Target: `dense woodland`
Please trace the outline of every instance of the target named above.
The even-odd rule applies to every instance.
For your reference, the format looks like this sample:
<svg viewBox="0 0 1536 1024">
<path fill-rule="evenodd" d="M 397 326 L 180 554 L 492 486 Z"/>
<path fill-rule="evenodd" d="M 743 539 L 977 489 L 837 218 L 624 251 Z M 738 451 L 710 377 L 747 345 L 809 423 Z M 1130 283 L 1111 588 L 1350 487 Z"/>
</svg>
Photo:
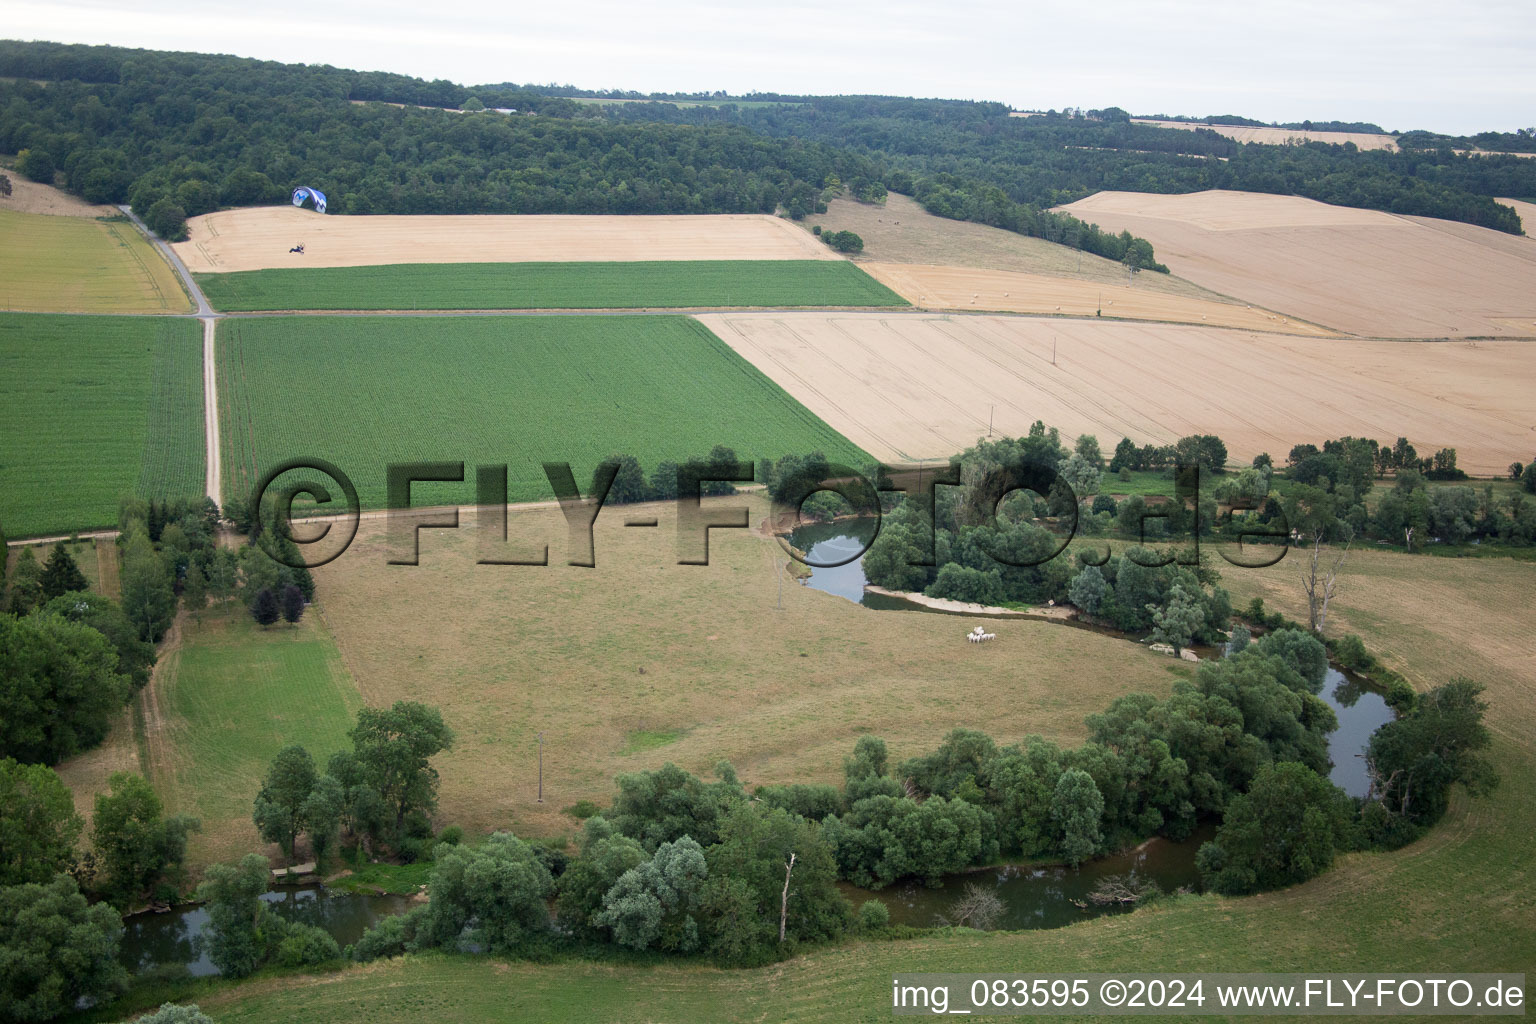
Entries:
<svg viewBox="0 0 1536 1024">
<path fill-rule="evenodd" d="M 628 213 L 819 212 L 830 188 L 876 203 L 890 190 L 913 195 L 934 214 L 989 224 L 1083 249 L 1137 268 L 1162 270 L 1149 243 L 1045 211 L 1105 188 L 1169 193 L 1219 188 L 1301 195 L 1333 203 L 1448 218 L 1518 233 L 1518 217 L 1489 197 L 1536 195 L 1536 164 L 1514 157 L 1460 157 L 1445 145 L 1393 154 L 1320 144 L 1284 147 L 1241 145 L 1216 133 L 1137 126 L 1119 109 L 1011 118 L 1002 104 L 875 97 L 760 98 L 695 106 L 658 102 L 595 105 L 543 88 L 502 85 L 469 88 L 442 81 L 205 55 L 14 41 L 0 43 L 0 152 L 15 153 L 21 174 L 59 184 L 93 202 L 130 202 L 160 233 L 178 238 L 185 218 L 226 206 L 280 202 L 300 183 L 326 190 L 335 213 Z"/>
</svg>

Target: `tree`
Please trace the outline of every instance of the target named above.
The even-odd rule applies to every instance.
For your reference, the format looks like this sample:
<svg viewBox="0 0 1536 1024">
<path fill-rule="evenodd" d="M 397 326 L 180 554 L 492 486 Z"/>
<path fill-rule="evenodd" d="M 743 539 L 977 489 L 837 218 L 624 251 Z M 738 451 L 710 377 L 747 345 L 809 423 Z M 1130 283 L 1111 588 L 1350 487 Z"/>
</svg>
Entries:
<svg viewBox="0 0 1536 1024">
<path fill-rule="evenodd" d="M 75 811 L 71 794 L 55 771 L 43 765 L 23 765 L 7 757 L 0 761 L 0 886 L 45 882 L 68 868 L 74 853 L 74 847 L 83 827 L 83 821 Z"/>
<path fill-rule="evenodd" d="M 271 588 L 264 587 L 258 591 L 250 609 L 252 617 L 265 629 L 277 621 L 280 616 L 279 600 Z"/>
<path fill-rule="evenodd" d="M 209 867 L 197 891 L 198 899 L 205 901 L 209 919 L 207 935 L 200 940 L 210 959 L 224 976 L 236 979 L 250 976 L 264 958 L 264 936 L 260 933 L 264 916 L 261 895 L 268 891 L 270 874 L 266 860 L 255 853 L 246 855 L 236 864 L 215 864 Z"/>
<path fill-rule="evenodd" d="M 119 657 L 100 631 L 51 615 L 21 617 L 0 616 L 0 739 L 0 757 L 13 757 L 24 763 L 52 764 L 100 742 L 131 692 L 130 680 L 117 672 Z"/>
<path fill-rule="evenodd" d="M 617 832 L 602 816 L 594 816 L 585 821 L 580 856 L 573 861 L 559 878 L 556 910 L 561 925 L 581 938 L 595 938 L 606 934 L 596 919 L 603 909 L 603 898 L 624 873 L 644 863 L 649 858 L 637 840 Z"/>
<path fill-rule="evenodd" d="M 305 608 L 305 600 L 301 589 L 296 585 L 291 584 L 283 588 L 281 600 L 281 609 L 284 620 L 290 624 L 296 624 L 303 615 Z"/>
<path fill-rule="evenodd" d="M 1232 797 L 1215 838 L 1202 845 L 1196 859 L 1206 885 L 1224 894 L 1233 895 L 1284 887 L 1306 880 L 1327 869 L 1337 851 L 1353 848 L 1353 807 L 1350 799 L 1327 779 L 1299 762 L 1283 762 L 1261 765 L 1248 792 Z"/>
<path fill-rule="evenodd" d="M 1102 469 L 1104 461 L 1098 440 L 1093 434 L 1083 434 L 1078 437 L 1074 447 L 1075 453 L 1096 468 Z"/>
<path fill-rule="evenodd" d="M 1318 531 L 1313 533 L 1313 544 L 1302 580 L 1309 604 L 1309 626 L 1315 633 L 1322 634 L 1326 622 L 1329 604 L 1335 594 L 1338 574 L 1348 556 L 1349 540 L 1330 562 L 1324 566 L 1321 553 L 1322 533 Z"/>
<path fill-rule="evenodd" d="M 953 562 L 942 565 L 933 583 L 923 592 L 931 597 L 991 606 L 999 605 L 1006 597 L 1000 576 L 997 572 L 973 568 Z"/>
<path fill-rule="evenodd" d="M 185 209 L 169 197 L 164 197 L 153 203 L 144 215 L 145 224 L 158 236 L 165 241 L 172 242 L 185 240 L 187 214 Z"/>
<path fill-rule="evenodd" d="M 1069 589 L 1069 599 L 1072 604 L 1091 615 L 1097 612 L 1109 587 L 1099 566 L 1090 565 L 1084 567 L 1073 579 Z"/>
<path fill-rule="evenodd" d="M 299 816 L 304 823 L 309 837 L 311 849 L 317 865 L 323 863 L 327 854 L 334 846 L 338 838 L 346 807 L 346 795 L 339 781 L 328 774 L 320 777 L 300 807 Z"/>
<path fill-rule="evenodd" d="M 920 803 L 910 798 L 881 794 L 854 801 L 847 814 L 823 822 L 823 835 L 833 850 L 840 876 L 864 887 L 880 887 L 904 877 L 918 877 L 934 885 L 942 875 L 956 872 L 997 852 L 993 814 L 965 800 L 933 796 Z"/>
<path fill-rule="evenodd" d="M 1153 622 L 1152 637 L 1154 641 L 1173 645 L 1176 654 L 1188 646 L 1194 636 L 1205 624 L 1206 612 L 1198 594 L 1193 593 L 1181 583 L 1176 582 L 1169 589 L 1165 603 L 1160 606 L 1153 604 L 1146 605 Z"/>
<path fill-rule="evenodd" d="M 85 592 L 72 592 L 50 601 L 42 612 L 85 625 L 101 633 L 117 651 L 117 672 L 127 676 L 133 691 L 141 690 L 147 683 L 156 658 L 155 645 L 139 639 L 137 628 L 128 618 L 117 603 L 100 594 Z"/>
<path fill-rule="evenodd" d="M 8 197 L 12 195 L 13 186 L 10 177 L 4 174 L 0 174 L 0 197 Z"/>
<path fill-rule="evenodd" d="M 673 842 L 662 843 L 647 862 L 624 873 L 604 897 L 602 910 L 594 919 L 600 926 L 610 929 L 617 943 L 638 950 L 654 948 L 669 952 L 693 952 L 700 947 L 701 935 L 696 917 L 700 895 L 709 873 L 702 848 L 692 838 L 685 836 Z"/>
<path fill-rule="evenodd" d="M 1474 796 L 1488 793 L 1499 783 L 1496 771 L 1480 752 L 1488 748 L 1492 740 L 1483 720 L 1488 704 L 1481 699 L 1483 686 L 1465 678 L 1457 678 L 1419 697 L 1411 713 L 1381 726 L 1369 741 L 1366 757 L 1373 788 L 1369 799 L 1380 803 L 1386 812 L 1424 826 L 1433 823 L 1445 812 L 1450 788 L 1458 783 Z"/>
<path fill-rule="evenodd" d="M 1089 503 L 1100 488 L 1102 476 L 1097 459 L 1089 459 L 1078 453 L 1074 453 L 1059 467 L 1063 478 L 1077 497 L 1080 505 Z"/>
<path fill-rule="evenodd" d="M 650 490 L 639 462 L 631 455 L 613 454 L 605 461 L 618 464 L 618 469 L 609 490 L 606 502 L 613 504 L 635 503 L 647 500 L 650 496 Z"/>
<path fill-rule="evenodd" d="M 359 711 L 356 725 L 350 734 L 357 759 L 369 781 L 394 814 L 395 833 L 400 834 L 407 812 L 414 810 L 430 811 L 434 807 L 438 776 L 428 759 L 452 745 L 454 736 L 436 709 L 417 702 L 398 701 L 389 709 L 364 708 Z"/>
<path fill-rule="evenodd" d="M 745 793 L 728 765 L 717 766 L 717 773 L 723 772 L 718 782 L 708 783 L 669 762 L 655 771 L 620 774 L 615 781 L 619 791 L 607 818 L 619 832 L 637 839 L 648 850 L 654 850 L 661 844 L 688 836 L 703 844 L 711 845 L 718 841 L 721 821 L 731 806 L 746 799 Z"/>
<path fill-rule="evenodd" d="M 138 629 L 141 639 L 157 644 L 171 624 L 175 611 L 175 596 L 165 567 L 149 538 L 136 530 L 129 538 L 123 549 L 121 578 L 122 608 Z"/>
<path fill-rule="evenodd" d="M 11 576 L 7 595 L 6 610 L 14 615 L 26 615 L 43 602 L 43 595 L 41 579 L 42 569 L 38 564 L 31 548 L 23 547 Z"/>
<path fill-rule="evenodd" d="M 832 854 L 817 825 L 780 809 L 741 804 L 734 806 L 721 828 L 721 841 L 705 851 L 709 871 L 704 902 L 732 908 L 732 914 L 707 913 L 709 947 L 718 956 L 738 962 L 777 943 L 817 941 L 842 934 L 851 920 L 852 910 L 836 887 L 837 871 Z"/>
<path fill-rule="evenodd" d="M 31 883 L 0 888 L 0 1001 L 0 1020 L 17 1022 L 50 1021 L 74 1009 L 82 999 L 104 1003 L 127 989 L 128 974 L 117 959 L 123 929 L 120 917 L 108 904 L 90 905 L 70 877 L 61 875 L 44 884 Z"/>
<path fill-rule="evenodd" d="M 429 882 L 430 908 L 422 934 L 430 943 L 454 950 L 462 938 L 497 953 L 524 952 L 546 941 L 549 927 L 547 900 L 554 888 L 550 873 L 527 843 L 506 832 L 497 832 L 480 847 L 440 847 Z"/>
<path fill-rule="evenodd" d="M 852 231 L 842 230 L 843 231 L 823 232 L 821 238 L 830 246 L 840 252 L 848 254 L 855 254 L 863 251 L 864 245 L 863 238 Z"/>
<path fill-rule="evenodd" d="M 263 840 L 279 844 L 286 858 L 293 859 L 296 836 L 307 828 L 303 812 L 305 804 L 316 785 L 318 777 L 312 756 L 301 745 L 291 745 L 282 749 L 273 759 L 254 803 L 253 819 Z"/>
<path fill-rule="evenodd" d="M 20 150 L 17 156 L 15 169 L 30 180 L 49 185 L 53 185 L 56 174 L 56 165 L 52 156 L 47 150 L 34 147 Z"/>
<path fill-rule="evenodd" d="M 55 544 L 42 572 L 40 583 L 44 597 L 50 600 L 71 591 L 84 591 L 88 589 L 87 581 L 75 562 L 62 543 Z"/>
<path fill-rule="evenodd" d="M 185 816 L 164 817 L 162 803 L 145 778 L 128 772 L 116 772 L 109 777 L 109 793 L 97 793 L 91 834 L 93 847 L 108 875 L 110 893 L 117 904 L 133 903 L 147 895 L 157 898 L 168 898 L 179 879 L 189 833 L 199 830 L 199 821 Z"/>
<path fill-rule="evenodd" d="M 1058 778 L 1051 804 L 1051 816 L 1059 836 L 1059 846 L 1062 854 L 1071 864 L 1075 865 L 1093 856 L 1103 839 L 1101 828 L 1104 806 L 1104 799 L 1089 773 L 1078 768 L 1069 768 Z"/>
</svg>

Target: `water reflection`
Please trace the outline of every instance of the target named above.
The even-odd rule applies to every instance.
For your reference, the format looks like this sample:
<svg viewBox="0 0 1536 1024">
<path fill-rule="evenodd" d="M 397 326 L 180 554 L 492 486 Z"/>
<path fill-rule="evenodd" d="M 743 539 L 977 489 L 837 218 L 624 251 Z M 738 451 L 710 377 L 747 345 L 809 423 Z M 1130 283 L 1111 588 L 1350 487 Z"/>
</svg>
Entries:
<svg viewBox="0 0 1536 1024">
<path fill-rule="evenodd" d="M 1063 865 L 1037 866 L 1008 865 L 945 877 L 936 889 L 909 880 L 875 892 L 845 885 L 845 893 L 857 904 L 874 897 L 887 904 L 893 923 L 927 927 L 935 924 L 939 916 L 948 913 L 969 884 L 991 884 L 1006 908 L 996 927 L 1008 930 L 1057 928 L 1101 915 L 1130 912 L 1131 905 L 1097 905 L 1089 897 L 1100 880 L 1116 875 L 1151 881 L 1166 892 L 1198 887 L 1199 877 L 1194 861 L 1199 846 L 1214 835 L 1214 825 L 1207 825 L 1180 843 L 1157 837 L 1132 850 L 1110 855 L 1074 868 Z"/>
<path fill-rule="evenodd" d="M 187 905 L 159 914 L 149 912 L 124 918 L 125 931 L 119 957 L 131 973 L 139 974 L 181 966 L 192 978 L 219 974 L 206 953 L 198 949 L 197 939 L 205 933 L 210 916 L 202 906 Z M 343 946 L 356 942 L 367 929 L 384 917 L 409 909 L 409 897 L 397 896 L 328 895 L 318 887 L 287 887 L 264 894 L 261 898 L 276 913 L 291 921 L 322 927 Z"/>
</svg>

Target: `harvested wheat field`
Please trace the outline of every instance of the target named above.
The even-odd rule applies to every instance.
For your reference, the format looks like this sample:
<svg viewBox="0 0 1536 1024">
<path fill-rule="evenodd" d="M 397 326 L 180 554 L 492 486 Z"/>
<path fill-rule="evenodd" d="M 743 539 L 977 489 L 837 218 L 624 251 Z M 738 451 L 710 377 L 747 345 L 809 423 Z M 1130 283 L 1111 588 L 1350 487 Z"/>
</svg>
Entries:
<svg viewBox="0 0 1536 1024">
<path fill-rule="evenodd" d="M 1044 275 L 961 267 L 867 262 L 859 264 L 865 271 L 915 305 L 927 309 L 1036 313 L 1074 317 L 1103 317 L 1223 326 L 1313 336 L 1338 337 L 1335 332 L 1250 305 L 1217 302 L 1122 284 L 1105 284 Z"/>
<path fill-rule="evenodd" d="M 1101 192 L 1060 209 L 1112 231 L 1128 230 L 1154 243 L 1158 258 L 1176 273 L 1208 288 L 1318 324 L 1367 337 L 1536 337 L 1536 329 L 1510 326 L 1536 320 L 1536 245 L 1500 232 L 1437 220 L 1332 206 L 1297 197 L 1212 191 L 1182 195 Z"/>
<path fill-rule="evenodd" d="M 1222 436 L 1234 461 L 1246 462 L 1261 451 L 1282 457 L 1294 444 L 1350 435 L 1389 440 L 1406 435 L 1422 452 L 1456 446 L 1462 468 L 1475 474 L 1502 474 L 1512 460 L 1529 460 L 1535 420 L 1529 402 L 1530 381 L 1536 378 L 1536 345 L 1514 342 L 1459 344 L 1303 338 L 1194 326 L 1011 317 L 865 314 L 706 314 L 698 319 L 841 434 L 880 459 L 948 458 L 986 434 L 990 416 L 996 434 L 1020 435 L 1040 418 L 1071 436 L 1090 432 L 1110 447 L 1123 435 L 1139 443 L 1169 443 L 1194 432 Z"/>
<path fill-rule="evenodd" d="M 1242 143 L 1255 143 L 1273 145 L 1284 145 L 1292 142 L 1320 142 L 1337 145 L 1352 143 L 1362 150 L 1384 150 L 1393 151 L 1397 149 L 1396 137 L 1387 134 L 1323 131 L 1272 127 L 1197 123 L 1191 122 L 1132 118 L 1133 123 L 1159 127 L 1193 131 L 1199 129 L 1209 130 Z"/>
<path fill-rule="evenodd" d="M 866 247 L 855 261 L 971 268 L 1032 274 L 1112 285 L 1128 285 L 1135 290 L 1228 302 L 1233 301 L 1172 274 L 1138 273 L 1131 277 L 1121 263 L 1059 244 L 978 223 L 954 220 L 930 214 L 911 198 L 891 192 L 883 205 L 866 204 L 839 198 L 828 204 L 828 213 L 806 220 L 829 231 L 851 230 L 862 237 Z"/>
<path fill-rule="evenodd" d="M 1536 202 L 1505 198 L 1499 198 L 1497 202 L 1512 207 L 1520 218 L 1527 237 L 1536 238 Z"/>
<path fill-rule="evenodd" d="M 830 249 L 790 222 L 766 215 L 650 216 L 570 215 L 490 215 L 350 216 L 323 215 L 289 206 L 238 209 L 198 216 L 188 221 L 189 240 L 172 246 L 192 272 L 204 273 L 302 267 L 335 267 L 425 263 L 841 259 Z M 302 241 L 304 254 L 289 254 L 289 248 Z"/>
</svg>

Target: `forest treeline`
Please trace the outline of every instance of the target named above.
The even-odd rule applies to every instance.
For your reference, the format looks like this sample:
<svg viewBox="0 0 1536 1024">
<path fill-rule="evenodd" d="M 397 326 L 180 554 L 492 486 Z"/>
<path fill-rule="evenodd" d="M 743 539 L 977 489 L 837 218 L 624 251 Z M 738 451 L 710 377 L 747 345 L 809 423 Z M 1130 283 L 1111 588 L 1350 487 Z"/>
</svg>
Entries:
<svg viewBox="0 0 1536 1024">
<path fill-rule="evenodd" d="M 611 108 L 609 116 L 619 120 L 658 117 L 693 123 L 720 121 L 744 124 L 773 136 L 839 144 L 919 178 L 949 174 L 996 187 L 1013 203 L 1046 209 L 1104 190 L 1175 193 L 1220 189 L 1302 196 L 1331 204 L 1456 220 L 1520 234 L 1519 216 L 1492 197 L 1536 195 L 1536 166 L 1519 156 L 1460 156 L 1445 144 L 1393 152 L 1317 142 L 1282 146 L 1240 143 L 1209 129 L 1181 130 L 1133 123 L 1124 110 L 1054 112 L 1013 119 L 1002 104 L 867 97 L 819 97 L 802 104 L 744 108 L 678 107 L 661 104 L 627 104 Z M 1536 142 L 1522 133 L 1474 136 L 1482 148 L 1521 149 Z M 984 215 L 965 218 L 995 223 Z M 887 178 L 895 191 L 909 191 Z"/>
<path fill-rule="evenodd" d="M 58 183 L 92 203 L 129 203 L 160 235 L 181 238 L 186 218 L 219 208 L 280 202 L 299 184 L 325 190 L 333 213 L 550 213 L 671 214 L 820 212 L 830 183 L 847 182 L 868 197 L 883 197 L 889 163 L 828 141 L 774 137 L 753 126 L 716 120 L 692 124 L 610 117 L 603 108 L 530 90 L 498 86 L 469 91 L 452 83 L 219 56 L 41 43 L 2 42 L 1 47 L 0 151 L 18 154 L 17 170 L 35 180 Z M 1146 242 L 1099 231 L 1063 215 L 1010 208 L 1004 224 L 1141 268 L 1159 269 Z M 980 182 L 946 185 L 949 197 L 973 188 L 978 211 L 990 209 Z"/>
<path fill-rule="evenodd" d="M 933 214 L 988 224 L 1078 248 L 1143 269 L 1163 270 L 1146 241 L 1106 232 L 1048 208 L 1105 189 L 1174 193 L 1217 188 L 1302 195 L 1330 203 L 1442 217 L 1518 233 L 1519 218 L 1489 197 L 1536 195 L 1536 164 L 1513 157 L 1463 157 L 1442 146 L 1397 153 L 1357 151 L 1353 146 L 1245 146 L 1209 130 L 1183 131 L 1133 124 L 1123 110 L 1053 112 L 1015 119 L 1001 103 L 869 97 L 754 98 L 748 102 L 682 107 L 667 102 L 580 103 L 569 89 L 509 84 L 470 87 L 397 75 L 197 54 L 7 41 L 0 50 L 0 151 L 19 154 L 17 170 L 37 180 L 55 181 L 91 202 L 129 202 L 162 233 L 179 235 L 181 219 L 221 207 L 279 202 L 299 183 L 321 187 L 336 213 L 819 213 L 831 182 L 845 183 L 854 196 L 877 202 L 888 190 L 914 195 Z"/>
</svg>

